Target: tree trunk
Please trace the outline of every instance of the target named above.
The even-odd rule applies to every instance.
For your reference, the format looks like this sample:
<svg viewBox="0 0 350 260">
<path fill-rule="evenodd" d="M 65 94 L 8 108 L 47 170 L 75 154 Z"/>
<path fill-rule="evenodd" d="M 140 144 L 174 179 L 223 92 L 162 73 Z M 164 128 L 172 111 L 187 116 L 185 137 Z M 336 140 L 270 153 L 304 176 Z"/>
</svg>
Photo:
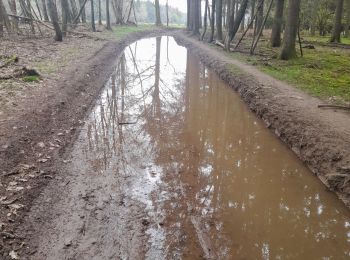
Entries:
<svg viewBox="0 0 350 260">
<path fill-rule="evenodd" d="M 82 0 L 79 0 L 79 4 L 81 11 L 82 9 L 81 13 L 81 17 L 82 23 L 86 23 L 86 15 L 84 2 L 86 1 Z"/>
<path fill-rule="evenodd" d="M 203 40 L 207 30 L 207 22 L 208 18 L 207 20 L 208 16 L 207 18 L 208 14 L 208 10 L 209 0 L 206 0 L 205 2 L 205 6 L 204 21 L 204 28 L 201 38 L 202 42 Z"/>
<path fill-rule="evenodd" d="M 211 22 L 211 33 L 210 37 L 209 42 L 212 42 L 214 40 L 215 26 L 215 21 L 216 5 L 216 0 L 212 0 L 212 8 L 211 17 L 212 15 Z"/>
<path fill-rule="evenodd" d="M 296 53 L 295 44 L 297 32 L 298 30 L 299 22 L 300 4 L 301 0 L 289 0 L 288 8 L 288 12 L 286 24 L 286 28 L 284 34 L 283 44 L 281 52 L 280 57 L 283 60 L 288 60 L 292 58 L 296 57 Z"/>
<path fill-rule="evenodd" d="M 160 13 L 160 9 L 159 0 L 155 0 L 155 8 L 156 24 L 157 26 L 161 26 L 162 25 Z"/>
<path fill-rule="evenodd" d="M 16 0 L 9 0 L 8 3 L 11 11 L 13 15 L 17 15 L 17 9 Z M 18 30 L 19 29 L 18 25 L 18 21 L 19 20 L 15 19 L 13 21 L 13 26 L 15 30 Z"/>
<path fill-rule="evenodd" d="M 109 0 L 106 0 L 106 26 L 107 30 L 111 30 L 110 15 L 110 13 Z"/>
<path fill-rule="evenodd" d="M 48 15 L 46 3 L 46 0 L 42 0 L 42 7 L 43 11 L 44 21 L 49 21 L 49 17 Z"/>
<path fill-rule="evenodd" d="M 101 0 L 98 0 L 98 24 L 101 25 L 102 25 L 102 15 L 101 4 Z"/>
<path fill-rule="evenodd" d="M 222 41 L 223 40 L 222 25 L 222 11 L 223 7 L 222 4 L 223 0 L 217 0 L 216 13 L 216 21 L 217 35 L 217 39 L 218 41 Z"/>
<path fill-rule="evenodd" d="M 347 37 L 347 39 L 350 35 L 349 31 L 350 27 L 350 0 L 347 0 L 346 11 L 346 15 L 345 30 L 345 37 Z"/>
<path fill-rule="evenodd" d="M 94 8 L 94 4 L 93 0 L 90 0 L 91 4 L 91 23 L 92 31 L 94 32 L 96 31 L 95 24 Z"/>
<path fill-rule="evenodd" d="M 281 35 L 283 19 L 284 4 L 284 0 L 277 0 L 273 24 L 272 27 L 271 40 L 271 46 L 274 47 L 280 47 L 281 45 Z"/>
<path fill-rule="evenodd" d="M 191 28 L 191 20 L 192 22 L 191 18 L 191 14 L 190 16 L 191 10 L 191 0 L 187 0 L 187 30 L 190 30 Z"/>
<path fill-rule="evenodd" d="M 8 33 L 12 32 L 11 31 L 11 24 L 8 18 L 8 16 L 4 5 L 2 1 L 3 0 L 0 0 L 0 35 L 2 38 L 3 34 L 3 28 L 5 27 Z"/>
<path fill-rule="evenodd" d="M 253 22 L 252 24 L 253 15 L 255 14 L 255 10 L 256 0 L 251 0 L 251 13 L 250 20 L 251 18 L 250 22 L 251 26 L 250 26 L 251 28 L 249 29 L 253 28 Z"/>
<path fill-rule="evenodd" d="M 79 14 L 77 5 L 75 1 L 76 0 L 70 0 L 70 4 L 72 12 L 72 17 L 71 21 L 73 22 L 73 18 L 74 20 L 78 15 Z M 79 21 L 80 20 L 76 21 L 79 22 Z"/>
<path fill-rule="evenodd" d="M 55 36 L 55 40 L 58 41 L 62 41 L 62 33 L 61 29 L 59 25 L 58 19 L 58 15 L 56 6 L 53 1 L 55 0 L 47 0 L 47 5 L 51 20 L 55 30 L 56 35 Z"/>
<path fill-rule="evenodd" d="M 344 0 L 337 0 L 336 12 L 335 13 L 334 25 L 330 42 L 335 42 L 340 43 L 341 41 L 341 23 L 342 19 L 343 9 Z"/>
<path fill-rule="evenodd" d="M 257 20 L 255 30 L 255 34 L 257 33 L 262 25 L 264 17 L 264 2 L 266 1 L 262 0 L 260 1 L 262 1 L 262 5 L 261 3 L 259 10 L 258 8 Z"/>
<path fill-rule="evenodd" d="M 311 13 L 310 30 L 310 34 L 313 36 L 315 36 L 317 24 L 317 12 L 319 1 L 320 0 L 312 0 Z"/>
<path fill-rule="evenodd" d="M 194 18 L 193 27 L 193 33 L 197 35 L 199 35 L 200 23 L 201 17 L 199 5 L 200 5 L 201 0 L 194 0 L 194 4 L 193 9 L 194 7 L 194 11 L 193 20 Z"/>
<path fill-rule="evenodd" d="M 66 36 L 67 27 L 68 19 L 68 11 L 69 13 L 68 8 L 69 8 L 68 5 L 68 1 L 66 0 L 61 0 L 62 19 L 62 30 L 63 36 Z"/>
<path fill-rule="evenodd" d="M 167 27 L 169 26 L 169 9 L 168 0 L 166 2 L 166 13 Z"/>
<path fill-rule="evenodd" d="M 233 23 L 232 27 L 229 28 L 229 34 L 225 43 L 225 47 L 228 51 L 231 42 L 235 36 L 238 30 L 244 16 L 246 11 L 249 0 L 242 0 L 238 11 L 236 15 L 236 17 Z M 230 20 L 232 20 L 231 18 Z"/>
</svg>

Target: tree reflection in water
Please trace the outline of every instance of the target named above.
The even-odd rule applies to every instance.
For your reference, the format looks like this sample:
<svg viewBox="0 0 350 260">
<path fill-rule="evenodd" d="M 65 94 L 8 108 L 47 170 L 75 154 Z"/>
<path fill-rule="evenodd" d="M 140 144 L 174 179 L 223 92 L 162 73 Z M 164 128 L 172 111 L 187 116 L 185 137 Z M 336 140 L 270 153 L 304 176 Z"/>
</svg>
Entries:
<svg viewBox="0 0 350 260">
<path fill-rule="evenodd" d="M 159 37 L 139 41 L 128 47 L 118 61 L 116 68 L 89 119 L 87 125 L 86 156 L 96 172 L 113 169 L 115 173 L 126 176 L 137 175 L 144 181 L 131 187 L 130 192 L 147 194 L 136 198 L 148 205 L 148 214 L 154 221 L 150 235 L 158 234 L 160 255 L 170 258 L 198 258 L 233 259 L 238 258 L 257 259 L 344 259 L 350 256 L 350 228 L 349 213 L 334 196 L 326 192 L 323 187 L 284 145 L 280 143 L 246 107 L 235 93 L 221 82 L 216 75 L 205 67 L 182 47 L 177 46 L 173 38 Z"/>
</svg>

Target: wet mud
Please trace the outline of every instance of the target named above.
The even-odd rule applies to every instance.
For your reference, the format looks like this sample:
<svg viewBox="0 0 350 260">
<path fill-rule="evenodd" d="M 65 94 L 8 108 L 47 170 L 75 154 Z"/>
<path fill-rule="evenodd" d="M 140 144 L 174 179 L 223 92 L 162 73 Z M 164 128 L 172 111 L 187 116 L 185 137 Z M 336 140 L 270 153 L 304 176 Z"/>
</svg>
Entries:
<svg viewBox="0 0 350 260">
<path fill-rule="evenodd" d="M 158 37 L 138 41 L 126 47 L 95 105 L 91 110 L 62 170 L 62 178 L 53 181 L 38 199 L 29 219 L 33 227 L 31 248 L 34 259 L 273 259 L 347 259 L 350 255 L 350 216 L 348 210 L 334 194 L 327 191 L 322 184 L 285 144 L 280 141 L 248 107 L 235 92 L 197 58 L 194 52 L 178 45 L 172 37 Z"/>
</svg>

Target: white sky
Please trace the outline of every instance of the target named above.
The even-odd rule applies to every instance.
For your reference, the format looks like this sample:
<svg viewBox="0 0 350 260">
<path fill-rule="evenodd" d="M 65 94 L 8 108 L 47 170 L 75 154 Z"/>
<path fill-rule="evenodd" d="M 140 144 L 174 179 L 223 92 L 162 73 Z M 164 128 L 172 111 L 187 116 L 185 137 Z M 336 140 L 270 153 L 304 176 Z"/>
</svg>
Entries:
<svg viewBox="0 0 350 260">
<path fill-rule="evenodd" d="M 175 7 L 179 9 L 181 11 L 185 13 L 187 12 L 187 1 L 185 0 L 168 0 L 169 6 Z M 160 0 L 160 4 L 164 5 L 166 4 L 166 0 Z"/>
</svg>

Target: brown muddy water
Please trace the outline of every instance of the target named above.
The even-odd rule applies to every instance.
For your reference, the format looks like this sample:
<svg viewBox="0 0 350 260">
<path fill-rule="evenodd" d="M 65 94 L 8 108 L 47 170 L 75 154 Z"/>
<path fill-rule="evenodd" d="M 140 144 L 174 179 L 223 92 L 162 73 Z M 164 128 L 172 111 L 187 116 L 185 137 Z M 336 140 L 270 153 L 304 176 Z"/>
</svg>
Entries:
<svg viewBox="0 0 350 260">
<path fill-rule="evenodd" d="M 144 258 L 152 259 L 350 259 L 350 213 L 333 194 L 327 191 L 323 185 L 274 134 L 269 131 L 260 119 L 250 112 L 237 94 L 183 47 L 177 45 L 172 37 L 161 37 L 140 40 L 126 48 L 95 107 L 88 119 L 76 147 L 84 153 L 84 167 L 97 174 L 121 176 L 126 180 L 124 184 L 113 183 L 125 199 L 122 205 L 128 205 L 127 201 L 135 201 L 142 206 L 142 220 L 147 239 Z M 108 217 L 118 217 L 112 214 Z"/>
</svg>

